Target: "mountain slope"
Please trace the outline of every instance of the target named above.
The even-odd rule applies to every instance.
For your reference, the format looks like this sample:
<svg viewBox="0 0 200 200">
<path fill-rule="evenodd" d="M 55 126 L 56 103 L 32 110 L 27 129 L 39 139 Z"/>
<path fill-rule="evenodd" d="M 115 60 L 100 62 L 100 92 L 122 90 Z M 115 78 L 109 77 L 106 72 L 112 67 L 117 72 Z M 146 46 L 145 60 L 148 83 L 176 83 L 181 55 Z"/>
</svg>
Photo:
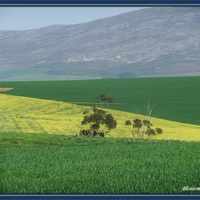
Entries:
<svg viewBox="0 0 200 200">
<path fill-rule="evenodd" d="M 0 31 L 0 69 L 30 68 L 31 67 L 48 69 L 44 72 L 48 74 L 59 75 L 63 74 L 72 75 L 84 75 L 96 77 L 130 77 L 143 76 L 200 75 L 199 59 L 200 47 L 200 7 L 155 7 L 127 13 L 116 16 L 76 25 L 54 25 L 38 29 L 23 31 Z"/>
</svg>

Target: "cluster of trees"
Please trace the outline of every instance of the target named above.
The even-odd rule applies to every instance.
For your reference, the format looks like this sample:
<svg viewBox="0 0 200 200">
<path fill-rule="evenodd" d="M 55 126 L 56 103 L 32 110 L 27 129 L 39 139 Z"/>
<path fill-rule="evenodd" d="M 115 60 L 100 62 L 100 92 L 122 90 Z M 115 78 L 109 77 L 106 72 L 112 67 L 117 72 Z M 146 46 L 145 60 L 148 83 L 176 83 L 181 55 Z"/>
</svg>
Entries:
<svg viewBox="0 0 200 200">
<path fill-rule="evenodd" d="M 102 108 L 107 107 L 109 104 L 114 102 L 113 98 L 106 95 L 102 93 L 95 97 L 97 104 L 100 108 L 94 107 L 93 105 L 91 112 L 85 111 L 83 112 L 84 116 L 81 125 L 89 125 L 89 129 L 85 130 L 85 129 L 80 130 L 79 136 L 88 136 L 92 137 L 97 136 L 104 137 L 106 133 L 107 133 L 111 130 L 116 128 L 117 124 L 117 122 L 112 115 L 108 113 L 104 110 Z M 163 132 L 161 128 L 157 128 L 153 129 L 152 126 L 153 126 L 150 122 L 150 120 L 151 114 L 155 105 L 151 108 L 149 103 L 148 102 L 147 113 L 147 118 L 149 119 L 142 120 L 137 118 L 133 120 L 133 123 L 129 120 L 125 121 L 125 125 L 128 126 L 132 127 L 132 135 L 135 139 L 137 135 L 139 139 L 144 137 L 144 135 L 148 135 L 149 140 L 151 135 L 161 134 Z"/>
<path fill-rule="evenodd" d="M 136 135 L 139 138 L 143 138 L 145 134 L 146 135 L 147 135 L 150 140 L 151 135 L 161 134 L 164 131 L 160 128 L 157 128 L 153 129 L 152 126 L 153 126 L 150 121 L 151 116 L 154 106 L 155 108 L 155 104 L 151 107 L 149 102 L 147 106 L 146 117 L 147 119 L 142 120 L 137 118 L 133 120 L 133 122 L 132 124 L 130 120 L 125 121 L 125 125 L 128 126 L 132 126 L 132 135 L 135 139 Z"/>
<path fill-rule="evenodd" d="M 145 134 L 146 135 L 147 135 L 150 140 L 151 135 L 161 134 L 163 132 L 161 128 L 157 128 L 153 129 L 152 126 L 154 126 L 150 123 L 151 122 L 145 119 L 146 120 L 142 120 L 137 118 L 133 120 L 133 122 L 132 124 L 130 120 L 125 121 L 125 125 L 128 126 L 132 126 L 132 135 L 135 139 L 137 135 L 138 138 L 143 138 Z"/>
</svg>

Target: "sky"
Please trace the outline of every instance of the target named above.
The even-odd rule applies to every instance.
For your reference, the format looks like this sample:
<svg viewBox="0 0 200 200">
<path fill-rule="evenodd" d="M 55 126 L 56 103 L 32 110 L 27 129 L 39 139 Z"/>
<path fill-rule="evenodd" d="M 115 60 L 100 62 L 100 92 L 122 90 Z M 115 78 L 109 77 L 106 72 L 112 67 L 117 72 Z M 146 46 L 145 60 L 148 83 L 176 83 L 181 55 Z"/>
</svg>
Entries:
<svg viewBox="0 0 200 200">
<path fill-rule="evenodd" d="M 24 30 L 41 28 L 47 26 L 56 24 L 65 25 L 75 24 L 82 23 L 117 15 L 119 14 L 137 10 L 144 8 L 145 7 L 132 7 L 127 7 L 0 7 L 0 30 Z"/>
</svg>

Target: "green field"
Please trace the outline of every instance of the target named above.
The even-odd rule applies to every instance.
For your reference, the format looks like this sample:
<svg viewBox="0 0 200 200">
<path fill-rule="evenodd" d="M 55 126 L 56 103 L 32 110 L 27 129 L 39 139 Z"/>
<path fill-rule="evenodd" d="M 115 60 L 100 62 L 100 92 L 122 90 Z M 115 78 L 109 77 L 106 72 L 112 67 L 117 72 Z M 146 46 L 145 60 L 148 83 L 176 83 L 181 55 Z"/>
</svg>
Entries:
<svg viewBox="0 0 200 200">
<path fill-rule="evenodd" d="M 100 93 L 104 93 L 114 98 L 115 104 L 109 106 L 109 108 L 136 113 L 137 111 L 141 114 L 145 114 L 148 102 L 155 105 L 152 116 L 159 118 L 180 122 L 198 125 L 200 125 L 199 112 L 200 114 L 200 77 L 170 77 L 166 78 L 148 78 L 126 79 L 112 79 L 90 80 L 68 81 L 58 81 L 50 82 L 46 81 L 36 82 L 1 82 L 0 87 L 10 87 L 15 89 L 3 93 L 21 96 L 32 97 L 43 99 L 48 99 L 67 102 L 77 102 L 82 103 L 87 102 L 95 103 L 94 97 Z"/>
<path fill-rule="evenodd" d="M 194 129 L 187 128 L 185 135 L 191 139 L 187 141 L 146 139 L 136 139 L 128 137 L 123 137 L 124 131 L 116 129 L 121 138 L 112 136 L 103 138 L 97 137 L 84 137 L 59 133 L 50 134 L 50 130 L 42 133 L 28 132 L 28 123 L 32 122 L 33 127 L 37 127 L 36 122 L 46 125 L 53 125 L 54 130 L 61 130 L 56 128 L 67 125 L 65 129 L 73 125 L 73 119 L 81 113 L 78 119 L 82 119 L 82 110 L 86 108 L 61 102 L 71 102 L 81 105 L 95 105 L 95 96 L 104 93 L 114 98 L 114 103 L 108 106 L 112 109 L 131 112 L 122 114 L 127 117 L 133 113 L 146 114 L 147 104 L 156 105 L 151 116 L 163 119 L 172 120 L 168 122 L 163 120 L 164 126 L 162 135 L 173 133 L 174 127 L 178 127 L 178 134 L 183 134 L 183 129 L 189 124 L 200 125 L 199 115 L 200 111 L 200 77 L 173 77 L 169 78 L 151 78 L 84 80 L 70 81 L 10 82 L 0 82 L 0 87 L 15 88 L 3 93 L 17 96 L 1 95 L 1 108 L 0 117 L 5 120 L 0 122 L 0 178 L 1 182 L 0 189 L 1 194 L 71 194 L 196 194 L 200 194 L 200 161 L 199 157 L 200 151 L 199 142 L 193 142 L 194 135 L 198 138 L 199 129 L 196 125 Z M 8 127 L 12 128 L 12 124 L 14 127 L 20 127 L 26 132 L 15 131 L 6 131 Z M 171 121 L 186 123 L 179 126 L 172 125 Z M 122 113 L 112 110 L 119 119 Z M 197 188 L 193 190 L 183 190 L 184 187 Z M 19 96 L 38 98 L 34 99 L 23 98 Z M 57 101 L 41 101 L 40 99 L 53 100 Z M 125 121 L 120 121 L 122 128 Z M 158 123 L 160 119 L 153 119 Z M 194 130 L 191 134 L 189 130 Z M 70 114 L 66 116 L 65 112 Z"/>
<path fill-rule="evenodd" d="M 111 138 L 87 138 L 61 135 L 57 136 L 45 134 L 39 134 L 36 138 L 35 134 L 3 134 L 2 138 L 0 141 L 1 146 L 0 150 L 1 154 L 1 182 L 0 193 L 16 193 L 41 194 L 46 193 L 50 194 L 54 193 L 83 194 L 144 194 L 185 194 L 199 194 L 200 190 L 184 191 L 182 187 L 199 187 L 200 180 L 199 173 L 199 168 L 200 162 L 199 157 L 200 147 L 198 142 L 162 141 L 135 140 L 124 138 L 117 139 Z"/>
</svg>

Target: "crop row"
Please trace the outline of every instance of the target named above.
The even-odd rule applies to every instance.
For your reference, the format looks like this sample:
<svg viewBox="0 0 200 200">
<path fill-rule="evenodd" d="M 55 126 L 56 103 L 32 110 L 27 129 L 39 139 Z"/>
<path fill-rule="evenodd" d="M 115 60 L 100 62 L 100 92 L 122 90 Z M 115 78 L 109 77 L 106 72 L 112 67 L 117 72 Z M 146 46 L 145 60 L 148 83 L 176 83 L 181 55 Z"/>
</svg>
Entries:
<svg viewBox="0 0 200 200">
<path fill-rule="evenodd" d="M 190 143 L 184 142 L 162 141 L 142 142 L 138 140 L 136 142 L 108 144 L 100 145 L 79 145 L 60 147 L 61 146 L 49 147 L 45 146 L 24 148 L 9 148 L 3 149 L 4 162 L 2 162 L 1 167 L 2 176 L 1 180 L 2 186 L 0 193 L 71 193 L 75 194 L 92 193 L 104 194 L 119 193 L 143 193 L 147 194 L 152 193 L 199 193 L 200 191 L 184 191 L 183 187 L 199 187 L 199 167 L 200 163 L 199 156 L 199 144 L 194 142 Z"/>
</svg>

